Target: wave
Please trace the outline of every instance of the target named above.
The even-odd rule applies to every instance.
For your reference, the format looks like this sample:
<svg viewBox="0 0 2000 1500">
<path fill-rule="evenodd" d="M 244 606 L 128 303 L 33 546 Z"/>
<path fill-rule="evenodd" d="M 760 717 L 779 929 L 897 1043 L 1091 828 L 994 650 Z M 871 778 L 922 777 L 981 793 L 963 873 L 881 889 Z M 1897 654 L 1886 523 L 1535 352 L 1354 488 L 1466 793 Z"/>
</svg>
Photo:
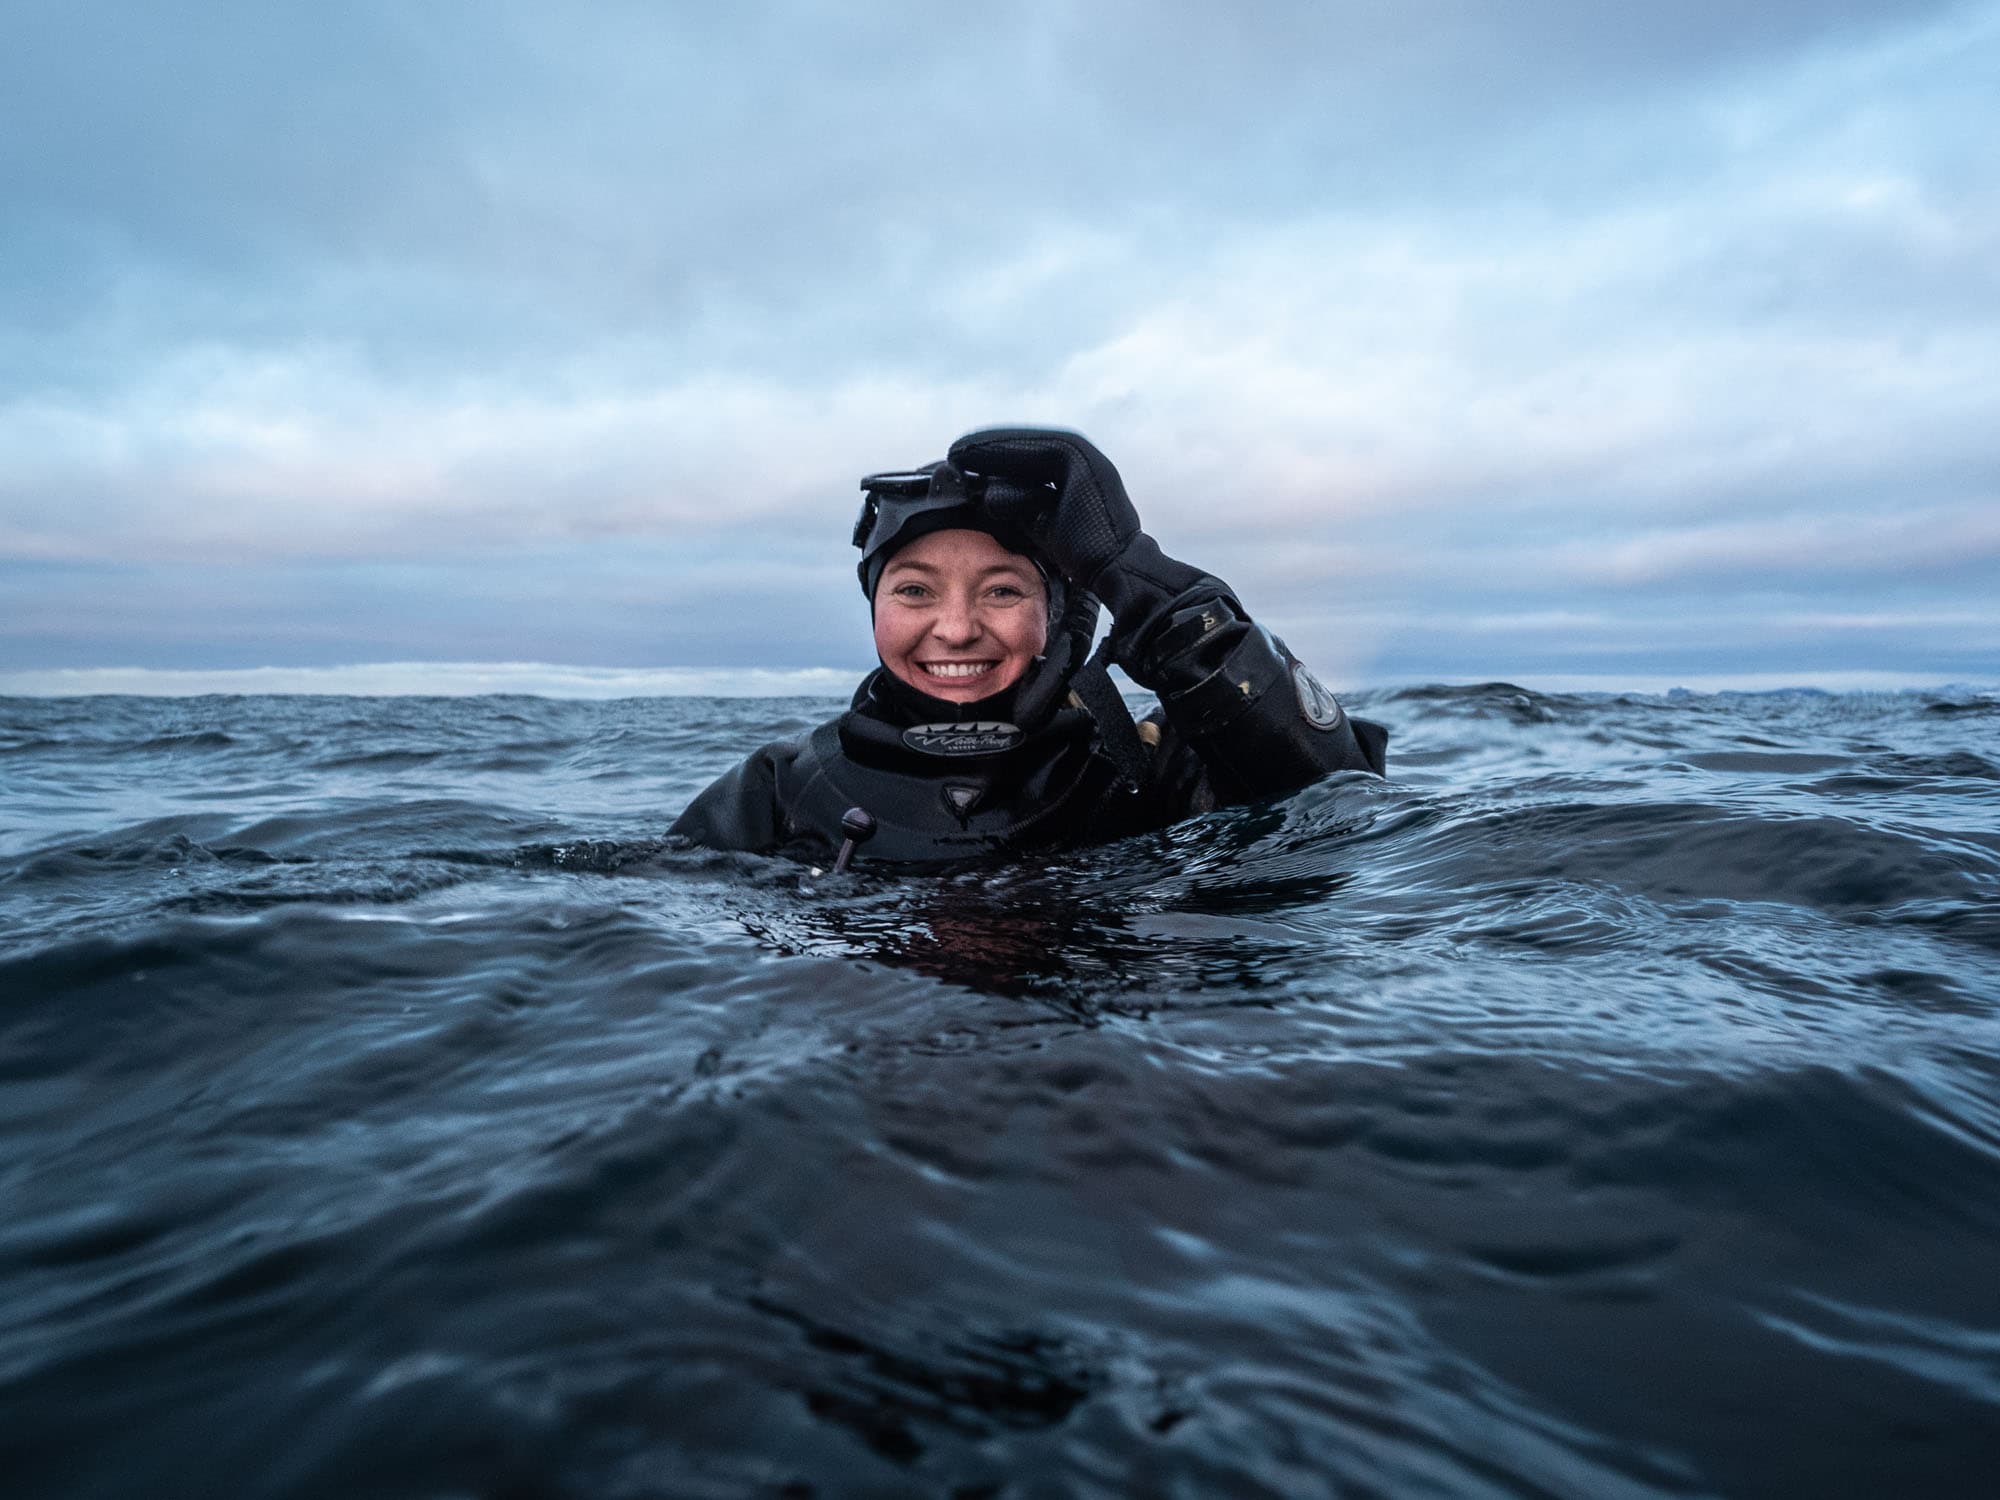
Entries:
<svg viewBox="0 0 2000 1500">
<path fill-rule="evenodd" d="M 1597 696 L 1502 683 L 1359 693 L 1353 705 L 1393 725 L 1391 781 L 1355 775 L 1103 848 L 915 877 L 681 848 L 663 832 L 685 798 L 753 745 L 811 724 L 811 701 L 274 698 L 48 700 L 0 704 L 9 770 L 0 792 L 0 1115 L 11 1162 L 0 1242 L 0 1446 L 16 1489 L 74 1494 L 631 1493 L 1528 1493 L 1620 1496 L 1973 1492 L 1989 1475 L 1996 1418 L 1990 1274 L 2000 1232 L 2000 852 L 1992 717 L 1949 695 Z"/>
</svg>

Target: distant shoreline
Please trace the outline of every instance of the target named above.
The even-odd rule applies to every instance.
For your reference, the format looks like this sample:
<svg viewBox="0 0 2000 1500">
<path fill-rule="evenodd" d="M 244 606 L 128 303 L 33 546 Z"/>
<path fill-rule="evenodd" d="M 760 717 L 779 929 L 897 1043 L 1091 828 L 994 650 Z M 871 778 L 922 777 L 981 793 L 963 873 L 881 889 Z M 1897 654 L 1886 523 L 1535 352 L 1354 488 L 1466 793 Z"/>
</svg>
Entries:
<svg viewBox="0 0 2000 1500">
<path fill-rule="evenodd" d="M 0 671 L 0 697 L 276 695 L 375 696 L 454 696 L 514 695 L 591 700 L 642 697 L 846 698 L 866 668 L 860 666 L 789 669 L 685 667 L 623 668 L 531 663 L 397 662 L 311 667 L 272 666 L 228 669 L 161 669 L 130 667 L 55 668 Z M 1495 671 L 1484 675 L 1420 674 L 1337 684 L 1347 691 L 1502 681 L 1535 691 L 1667 694 L 1677 689 L 1695 693 L 1811 691 L 1834 693 L 1924 691 L 1993 691 L 1998 686 L 1937 673 L 1901 673 L 1886 671 L 1614 673 L 1581 674 Z"/>
</svg>

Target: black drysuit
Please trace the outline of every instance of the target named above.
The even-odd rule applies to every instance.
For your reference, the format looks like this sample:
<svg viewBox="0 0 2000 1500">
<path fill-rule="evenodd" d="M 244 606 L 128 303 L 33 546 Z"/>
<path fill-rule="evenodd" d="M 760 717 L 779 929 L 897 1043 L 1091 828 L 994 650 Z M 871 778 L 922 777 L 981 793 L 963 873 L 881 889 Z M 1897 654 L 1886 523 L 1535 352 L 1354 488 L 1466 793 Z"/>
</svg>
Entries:
<svg viewBox="0 0 2000 1500">
<path fill-rule="evenodd" d="M 698 845 L 826 860 L 842 842 L 842 814 L 857 805 L 872 814 L 877 831 L 861 853 L 870 863 L 935 864 L 1001 853 L 1099 842 L 1166 826 L 1196 813 L 1279 795 L 1341 770 L 1384 772 L 1386 728 L 1352 718 L 1273 635 L 1247 618 L 1224 583 L 1164 558 L 1142 537 L 1162 576 L 1186 587 L 1122 600 L 1109 649 L 1135 680 L 1159 694 L 1160 705 L 1134 728 L 1095 660 L 1073 673 L 1065 700 L 1023 725 L 1009 717 L 1029 682 L 974 704 L 952 704 L 920 693 L 879 668 L 863 680 L 848 710 L 801 739 L 768 744 L 700 793 L 669 831 Z M 1033 672 L 1060 669 L 1045 660 Z"/>
</svg>

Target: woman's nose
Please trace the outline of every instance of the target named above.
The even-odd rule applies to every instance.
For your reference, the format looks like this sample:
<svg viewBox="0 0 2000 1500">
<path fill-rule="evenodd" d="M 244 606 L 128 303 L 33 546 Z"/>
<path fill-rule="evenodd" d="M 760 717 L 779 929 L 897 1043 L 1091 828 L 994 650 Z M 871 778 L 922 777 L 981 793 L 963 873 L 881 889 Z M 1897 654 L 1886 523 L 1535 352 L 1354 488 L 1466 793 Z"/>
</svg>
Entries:
<svg viewBox="0 0 2000 1500">
<path fill-rule="evenodd" d="M 973 607 L 966 601 L 946 601 L 938 611 L 933 622 L 933 631 L 941 641 L 957 645 L 969 644 L 978 638 L 983 628 Z"/>
</svg>

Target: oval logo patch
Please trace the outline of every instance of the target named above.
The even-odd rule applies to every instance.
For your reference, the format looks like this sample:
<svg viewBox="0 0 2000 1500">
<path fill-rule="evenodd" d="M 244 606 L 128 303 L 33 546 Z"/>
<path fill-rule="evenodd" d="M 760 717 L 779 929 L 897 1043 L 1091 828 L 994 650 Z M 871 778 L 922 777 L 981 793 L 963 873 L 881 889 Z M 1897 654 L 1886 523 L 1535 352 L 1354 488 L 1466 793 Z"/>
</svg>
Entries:
<svg viewBox="0 0 2000 1500">
<path fill-rule="evenodd" d="M 968 722 L 914 725 L 904 731 L 903 740 L 910 747 L 924 753 L 948 757 L 990 755 L 1013 749 L 1024 741 L 1026 735 L 1018 726 L 1002 721 L 972 721 Z"/>
</svg>

